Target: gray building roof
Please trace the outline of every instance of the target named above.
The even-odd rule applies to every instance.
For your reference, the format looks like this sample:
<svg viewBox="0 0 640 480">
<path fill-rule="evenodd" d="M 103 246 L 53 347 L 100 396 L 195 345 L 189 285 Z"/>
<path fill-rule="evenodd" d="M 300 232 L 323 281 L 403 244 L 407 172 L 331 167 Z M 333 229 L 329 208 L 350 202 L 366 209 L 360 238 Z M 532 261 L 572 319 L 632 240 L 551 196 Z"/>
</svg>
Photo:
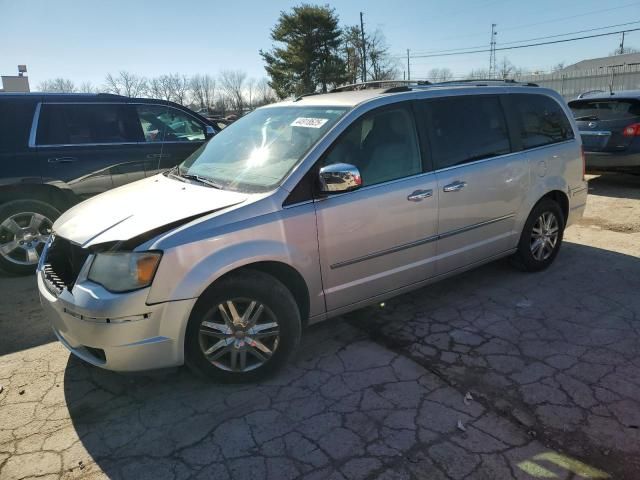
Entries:
<svg viewBox="0 0 640 480">
<path fill-rule="evenodd" d="M 640 53 L 630 53 L 626 54 L 584 60 L 564 68 L 559 71 L 566 72 L 580 70 L 607 69 L 614 67 L 621 67 L 627 65 L 640 65 Z"/>
</svg>

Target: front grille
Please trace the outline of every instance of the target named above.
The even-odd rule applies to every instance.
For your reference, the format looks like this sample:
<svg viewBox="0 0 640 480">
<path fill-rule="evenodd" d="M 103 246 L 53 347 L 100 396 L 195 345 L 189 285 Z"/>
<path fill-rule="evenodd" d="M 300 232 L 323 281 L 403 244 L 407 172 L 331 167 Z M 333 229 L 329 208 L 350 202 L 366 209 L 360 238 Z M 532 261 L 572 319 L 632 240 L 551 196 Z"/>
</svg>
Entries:
<svg viewBox="0 0 640 480">
<path fill-rule="evenodd" d="M 59 294 L 66 288 L 71 291 L 86 260 L 89 255 L 89 251 L 63 238 L 55 236 L 48 250 L 43 266 L 43 273 L 50 286 L 54 288 Z"/>
</svg>

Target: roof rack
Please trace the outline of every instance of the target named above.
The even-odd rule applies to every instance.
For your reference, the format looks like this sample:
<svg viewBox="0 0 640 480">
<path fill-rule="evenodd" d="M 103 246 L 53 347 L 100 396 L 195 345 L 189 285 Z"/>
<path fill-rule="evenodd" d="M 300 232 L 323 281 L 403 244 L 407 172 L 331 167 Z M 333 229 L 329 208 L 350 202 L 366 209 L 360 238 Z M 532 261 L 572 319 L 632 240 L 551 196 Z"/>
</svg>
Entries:
<svg viewBox="0 0 640 480">
<path fill-rule="evenodd" d="M 538 87 L 539 85 L 534 83 L 528 82 L 519 82 L 513 79 L 463 79 L 461 80 L 453 80 L 434 83 L 430 84 L 432 86 L 440 86 L 463 85 L 483 86 L 496 85 L 502 85 L 525 86 Z"/>
<path fill-rule="evenodd" d="M 412 86 L 417 86 L 430 85 L 430 81 L 422 80 L 378 80 L 374 81 L 362 82 L 337 87 L 331 90 L 330 93 L 349 91 L 363 90 L 371 88 L 379 89 L 380 88 L 385 88 L 385 93 L 393 93 L 393 91 L 404 91 Z M 403 90 L 395 90 L 401 88 Z"/>
</svg>

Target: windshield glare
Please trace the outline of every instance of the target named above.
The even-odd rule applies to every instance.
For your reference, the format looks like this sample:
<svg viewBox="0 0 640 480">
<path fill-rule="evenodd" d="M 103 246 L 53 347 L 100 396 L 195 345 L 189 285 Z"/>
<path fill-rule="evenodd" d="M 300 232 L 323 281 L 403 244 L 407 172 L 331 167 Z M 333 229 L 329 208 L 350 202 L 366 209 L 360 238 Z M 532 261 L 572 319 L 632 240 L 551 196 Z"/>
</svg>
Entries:
<svg viewBox="0 0 640 480">
<path fill-rule="evenodd" d="M 183 175 L 195 175 L 211 182 L 224 189 L 259 192 L 271 189 L 278 185 L 308 151 L 348 110 L 344 107 L 267 107 L 255 111 L 238 120 L 213 137 L 209 142 L 195 152 L 180 165 L 178 174 Z"/>
</svg>

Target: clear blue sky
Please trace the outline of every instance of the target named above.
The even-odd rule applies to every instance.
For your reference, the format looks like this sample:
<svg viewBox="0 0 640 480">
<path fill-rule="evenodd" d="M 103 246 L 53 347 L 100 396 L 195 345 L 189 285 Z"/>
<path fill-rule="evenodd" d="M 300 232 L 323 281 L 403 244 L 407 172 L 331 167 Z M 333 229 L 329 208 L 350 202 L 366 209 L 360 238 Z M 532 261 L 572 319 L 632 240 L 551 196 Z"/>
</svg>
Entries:
<svg viewBox="0 0 640 480">
<path fill-rule="evenodd" d="M 188 2 L 172 0 L 0 0 L 0 74 L 14 74 L 18 63 L 27 63 L 32 89 L 43 80 L 59 76 L 72 79 L 76 84 L 89 80 L 95 85 L 102 84 L 106 73 L 125 69 L 147 77 L 171 72 L 215 74 L 224 69 L 243 69 L 251 77 L 261 78 L 265 74 L 258 50 L 271 48 L 269 34 L 280 13 L 301 2 L 261 0 L 207 1 Z M 403 54 L 409 47 L 413 52 L 488 45 L 491 23 L 498 23 L 498 46 L 502 43 L 640 20 L 640 1 L 622 0 L 476 0 L 441 1 L 431 0 L 403 0 L 396 2 L 376 0 L 344 0 L 331 2 L 343 24 L 359 23 L 359 11 L 364 11 L 366 28 L 383 30 L 392 53 Z M 532 69 L 546 69 L 561 61 L 572 63 L 583 59 L 606 55 L 618 46 L 619 35 L 568 43 L 499 53 L 499 60 L 504 54 L 515 65 Z M 433 67 L 448 67 L 459 76 L 474 68 L 486 68 L 489 54 L 483 54 L 413 60 L 412 78 L 424 76 Z M 626 45 L 640 47 L 640 32 L 627 34 Z M 625 28 L 640 28 L 639 23 Z"/>
</svg>

